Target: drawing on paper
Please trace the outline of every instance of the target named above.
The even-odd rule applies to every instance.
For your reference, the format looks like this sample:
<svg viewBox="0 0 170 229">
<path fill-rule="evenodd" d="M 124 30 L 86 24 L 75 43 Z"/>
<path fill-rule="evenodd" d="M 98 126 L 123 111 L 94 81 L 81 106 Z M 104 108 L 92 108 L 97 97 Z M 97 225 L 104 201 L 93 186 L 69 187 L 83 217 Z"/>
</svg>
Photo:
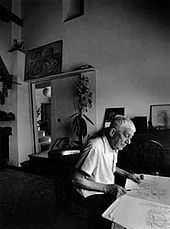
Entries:
<svg viewBox="0 0 170 229">
<path fill-rule="evenodd" d="M 151 228 L 155 229 L 160 228 L 166 228 L 167 219 L 166 218 L 164 214 L 162 214 L 162 212 L 158 210 L 154 209 L 150 209 L 148 213 L 146 214 L 148 214 L 146 220 L 146 224 Z"/>
<path fill-rule="evenodd" d="M 109 207 L 103 215 L 104 217 L 121 225 L 126 228 L 137 229 L 170 229 L 170 207 L 167 205 L 162 204 L 147 200 L 141 199 L 136 198 L 125 195 L 117 200 Z"/>
<path fill-rule="evenodd" d="M 156 183 L 152 181 L 151 183 L 141 183 L 138 188 L 134 189 L 131 193 L 128 193 L 132 196 L 144 199 L 155 200 L 159 200 L 165 197 L 166 195 L 166 190 L 162 187 L 158 186 L 157 183 Z"/>
<path fill-rule="evenodd" d="M 158 175 L 158 177 L 147 175 L 145 179 L 138 185 L 133 182 L 129 181 L 126 188 L 129 188 L 133 190 L 127 193 L 127 194 L 134 197 L 157 202 L 166 204 L 170 204 L 170 185 L 169 181 L 170 181 L 168 178 L 160 177 Z"/>
<path fill-rule="evenodd" d="M 151 208 L 147 211 L 146 216 L 146 225 L 147 225 L 152 229 L 166 229 L 170 228 L 170 209 L 165 207 L 154 207 L 156 208 Z"/>
<path fill-rule="evenodd" d="M 139 185 L 129 180 L 128 181 L 125 187 L 128 189 L 127 194 L 119 198 L 114 202 L 110 206 L 103 214 L 103 217 L 119 224 L 126 228 L 145 229 L 170 229 L 170 178 L 166 177 L 154 176 L 148 175 L 144 175 L 144 179 Z"/>
</svg>

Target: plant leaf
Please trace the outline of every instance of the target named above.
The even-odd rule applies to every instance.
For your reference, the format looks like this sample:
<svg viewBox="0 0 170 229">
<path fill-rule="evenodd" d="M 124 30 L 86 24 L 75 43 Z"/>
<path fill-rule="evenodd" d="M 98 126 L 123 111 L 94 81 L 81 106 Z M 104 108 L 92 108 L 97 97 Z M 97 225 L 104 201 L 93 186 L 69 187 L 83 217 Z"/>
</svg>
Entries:
<svg viewBox="0 0 170 229">
<path fill-rule="evenodd" d="M 95 126 L 95 125 L 91 119 L 89 118 L 84 114 L 83 113 L 84 118 L 94 126 Z"/>
<path fill-rule="evenodd" d="M 80 135 L 84 137 L 87 135 L 87 125 L 85 120 L 81 115 L 79 122 L 80 120 Z"/>
<path fill-rule="evenodd" d="M 73 123 L 73 132 L 76 133 L 77 131 L 78 122 L 77 124 L 77 118 L 74 118 Z M 77 117 L 77 116 L 76 115 L 76 117 Z"/>
<path fill-rule="evenodd" d="M 73 121 L 73 131 L 76 135 L 80 137 L 81 136 L 85 137 L 87 134 L 87 125 L 85 120 L 80 114 L 76 116 Z"/>
<path fill-rule="evenodd" d="M 71 118 L 73 118 L 73 117 L 78 115 L 80 113 L 77 112 L 69 116 Z"/>
</svg>

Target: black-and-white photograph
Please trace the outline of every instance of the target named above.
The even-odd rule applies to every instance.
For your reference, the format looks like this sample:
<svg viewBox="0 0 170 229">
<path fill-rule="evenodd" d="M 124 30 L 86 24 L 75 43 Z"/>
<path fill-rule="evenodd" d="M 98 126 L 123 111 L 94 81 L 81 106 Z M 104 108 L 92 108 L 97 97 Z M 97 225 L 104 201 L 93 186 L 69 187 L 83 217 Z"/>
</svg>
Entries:
<svg viewBox="0 0 170 229">
<path fill-rule="evenodd" d="M 125 229 L 170 229 L 170 70 L 170 1 L 166 0 L 115 0 L 0 0 L 0 229 Z"/>
</svg>

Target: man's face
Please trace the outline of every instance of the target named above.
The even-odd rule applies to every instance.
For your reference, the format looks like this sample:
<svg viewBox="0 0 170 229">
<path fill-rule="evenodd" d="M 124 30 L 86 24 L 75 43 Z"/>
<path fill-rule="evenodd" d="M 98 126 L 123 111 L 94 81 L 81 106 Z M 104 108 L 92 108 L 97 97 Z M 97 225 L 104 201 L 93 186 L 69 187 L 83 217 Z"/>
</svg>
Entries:
<svg viewBox="0 0 170 229">
<path fill-rule="evenodd" d="M 110 136 L 109 142 L 112 148 L 118 151 L 123 149 L 126 145 L 131 143 L 131 140 L 134 135 L 134 130 L 130 129 L 126 127 L 122 127 L 118 130 L 115 130 L 114 134 L 112 135 L 114 136 Z"/>
</svg>

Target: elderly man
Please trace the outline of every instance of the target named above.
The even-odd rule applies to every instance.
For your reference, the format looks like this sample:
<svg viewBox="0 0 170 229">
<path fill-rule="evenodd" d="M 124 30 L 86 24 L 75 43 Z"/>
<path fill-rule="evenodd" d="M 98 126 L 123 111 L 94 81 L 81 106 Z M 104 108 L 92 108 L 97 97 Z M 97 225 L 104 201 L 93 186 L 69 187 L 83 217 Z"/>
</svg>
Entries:
<svg viewBox="0 0 170 229">
<path fill-rule="evenodd" d="M 72 180 L 74 188 L 78 196 L 82 198 L 88 207 L 90 215 L 92 219 L 90 224 L 95 224 L 94 227 L 96 227 L 98 221 L 101 227 L 103 221 L 99 220 L 104 210 L 117 198 L 122 195 L 126 193 L 126 189 L 114 183 L 115 173 L 119 174 L 140 184 L 140 177 L 134 174 L 128 172 L 117 167 L 116 166 L 118 151 L 123 149 L 126 145 L 131 143 L 131 140 L 136 130 L 134 125 L 132 121 L 128 118 L 124 116 L 120 115 L 116 115 L 111 121 L 110 127 L 106 128 L 101 136 L 96 137 L 90 140 L 86 146 L 77 164 L 76 165 L 76 169 Z M 103 224 L 106 229 L 106 222 Z M 96 218 L 96 222 L 94 222 Z"/>
</svg>

